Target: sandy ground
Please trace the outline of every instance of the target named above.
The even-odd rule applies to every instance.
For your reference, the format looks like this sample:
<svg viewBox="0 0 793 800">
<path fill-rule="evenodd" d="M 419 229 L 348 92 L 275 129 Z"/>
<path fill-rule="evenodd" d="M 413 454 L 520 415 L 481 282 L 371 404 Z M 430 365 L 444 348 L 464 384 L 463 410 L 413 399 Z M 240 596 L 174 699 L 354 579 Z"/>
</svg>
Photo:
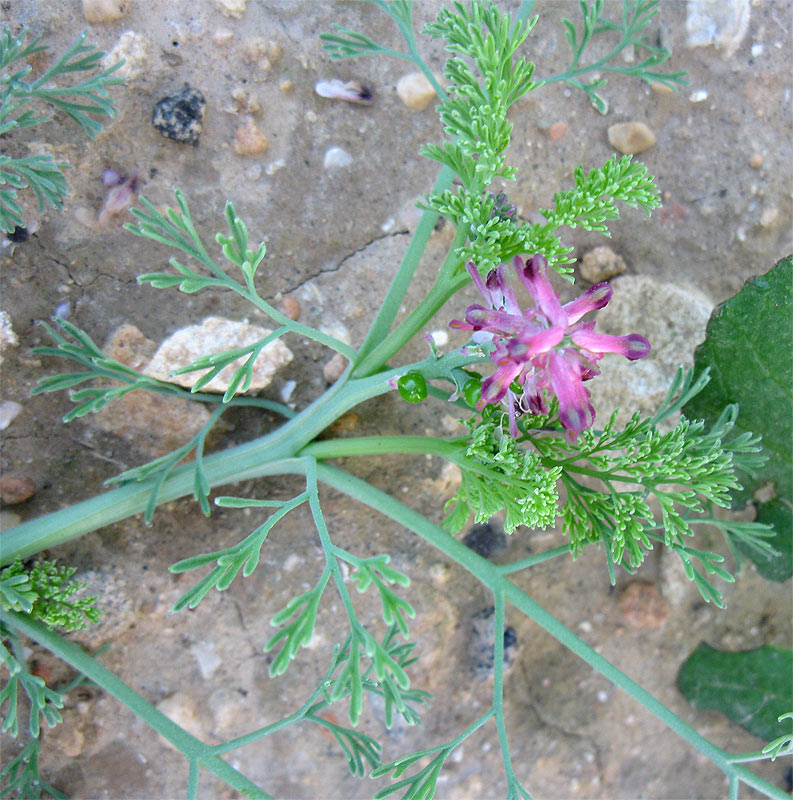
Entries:
<svg viewBox="0 0 793 800">
<path fill-rule="evenodd" d="M 0 15 L 26 24 L 57 52 L 87 27 L 90 41 L 109 51 L 129 29 L 144 42 L 139 73 L 112 92 L 120 111 L 94 143 L 60 118 L 19 140 L 22 153 L 50 145 L 57 158 L 71 162 L 72 191 L 62 215 L 44 214 L 30 242 L 2 252 L 2 308 L 9 314 L 20 345 L 4 354 L 2 397 L 24 407 L 3 436 L 2 470 L 32 478 L 36 497 L 12 510 L 26 520 L 95 494 L 113 473 L 152 458 L 161 442 L 122 430 L 123 411 L 101 426 L 88 419 L 59 424 L 71 405 L 64 395 L 28 397 L 37 380 L 58 370 L 56 362 L 30 355 L 45 340 L 35 321 L 63 311 L 100 343 L 122 324 L 133 323 L 153 342 L 210 314 L 264 322 L 238 298 L 210 291 L 182 298 L 135 284 L 137 274 L 165 266 L 169 252 L 123 232 L 124 213 L 102 228 L 96 223 L 106 195 L 101 172 L 138 173 L 141 193 L 157 204 L 170 203 L 172 186 L 181 186 L 208 241 L 220 226 L 227 197 L 269 250 L 259 292 L 277 302 L 292 296 L 301 306 L 301 319 L 359 343 L 416 222 L 415 202 L 431 185 L 437 170 L 417 155 L 421 143 L 438 140 L 441 128 L 432 109 L 408 110 L 394 92 L 407 63 L 383 58 L 333 64 L 323 54 L 316 36 L 338 22 L 397 48 L 396 32 L 377 7 L 352 2 L 250 2 L 238 20 L 223 15 L 213 0 L 186 3 L 134 0 L 120 21 L 87 25 L 77 0 L 6 0 Z M 535 220 L 579 164 L 599 166 L 613 153 L 605 131 L 614 122 L 643 121 L 656 133 L 657 144 L 641 156 L 661 188 L 665 206 L 649 220 L 629 209 L 613 227 L 612 247 L 627 261 L 627 275 L 648 277 L 708 306 L 720 303 L 791 250 L 790 3 L 752 2 L 749 29 L 734 53 L 686 46 L 686 4 L 668 0 L 654 29 L 674 51 L 670 68 L 688 71 L 691 85 L 678 94 L 660 94 L 635 81 L 616 76 L 606 87 L 609 114 L 600 116 L 584 96 L 555 83 L 516 106 L 510 160 L 519 173 L 508 194 L 523 218 Z M 103 622 L 74 639 L 90 647 L 112 644 L 102 662 L 200 737 L 216 742 L 279 719 L 302 703 L 343 630 L 330 592 L 320 615 L 317 639 L 283 678 L 270 680 L 261 647 L 270 635 L 269 617 L 318 576 L 321 553 L 307 513 L 299 509 L 273 531 L 254 576 L 206 599 L 195 612 L 167 613 L 190 579 L 167 573 L 171 562 L 240 540 L 255 522 L 239 512 L 219 510 L 208 520 L 186 499 L 159 509 L 151 528 L 136 517 L 51 552 L 102 595 Z M 717 798 L 728 793 L 721 773 L 653 718 L 521 615 L 507 614 L 518 641 L 505 692 L 516 773 L 536 798 Z M 718 714 L 692 710 L 675 689 L 676 670 L 701 640 L 724 649 L 791 644 L 791 586 L 764 583 L 750 568 L 725 590 L 726 611 L 704 605 L 669 557 L 654 552 L 638 575 L 665 599 L 668 614 L 631 626 L 618 603 L 629 576 L 610 587 L 602 553 L 592 549 L 577 560 L 547 562 L 519 580 L 533 597 L 715 743 L 740 752 L 763 744 Z M 363 728 L 384 742 L 384 759 L 451 739 L 488 707 L 491 684 L 472 670 L 472 620 L 492 603 L 482 587 L 404 530 L 328 491 L 322 496 L 334 541 L 361 556 L 388 552 L 413 581 L 407 596 L 419 612 L 413 630 L 420 657 L 413 684 L 436 695 L 420 729 L 384 730 L 378 709 L 366 709 Z M 112 699 L 89 687 L 69 696 L 63 725 L 44 734 L 43 774 L 69 796 L 91 798 L 170 798 L 185 794 L 187 763 Z M 278 798 L 365 798 L 376 785 L 350 778 L 340 749 L 321 730 L 296 728 L 233 754 L 232 763 Z M 449 492 L 440 461 L 422 456 L 344 465 L 437 520 Z M 505 796 L 496 730 L 490 725 L 464 744 L 445 769 L 436 795 L 445 800 Z M 344 423 L 354 434 L 449 433 L 455 422 L 440 402 L 414 409 L 389 396 L 359 409 Z M 198 145 L 179 144 L 163 138 L 150 124 L 153 104 L 187 85 L 201 90 L 208 105 Z M 577 14 L 574 3 L 540 2 L 541 21 L 528 43 L 540 77 L 563 69 L 567 52 L 559 17 Z M 276 400 L 288 380 L 297 382 L 290 401 L 301 408 L 324 389 L 322 370 L 329 352 L 291 338 L 295 359 L 266 391 Z M 375 102 L 366 108 L 321 98 L 312 91 L 317 79 L 356 79 L 372 89 Z M 670 334 L 688 361 L 698 340 L 680 327 L 685 308 L 659 308 L 649 297 L 647 327 Z M 517 531 L 497 560 L 512 560 L 564 542 L 563 534 Z M 451 239 L 448 225 L 436 232 L 406 306 L 422 297 Z M 268 429 L 274 420 L 240 412 L 219 444 L 239 443 Z M 235 133 L 250 118 L 270 145 L 254 156 L 234 152 Z M 236 489 L 260 497 L 288 498 L 301 487 L 281 479 L 250 482 Z M 69 673 L 36 647 L 31 655 L 56 683 Z M 575 230 L 568 235 L 579 257 L 604 239 Z M 784 788 L 787 765 L 779 761 L 756 769 Z M 329 148 L 341 147 L 352 160 L 338 169 L 322 166 Z M 431 66 L 440 75 L 444 56 L 437 43 L 421 43 Z M 200 797 L 232 797 L 230 792 L 204 775 Z M 431 20 L 439 4 L 416 2 L 417 22 Z M 444 328 L 459 309 L 435 319 L 427 330 Z M 704 547 L 724 548 L 715 533 L 702 539 Z M 427 346 L 418 340 L 405 355 L 421 357 Z"/>
</svg>

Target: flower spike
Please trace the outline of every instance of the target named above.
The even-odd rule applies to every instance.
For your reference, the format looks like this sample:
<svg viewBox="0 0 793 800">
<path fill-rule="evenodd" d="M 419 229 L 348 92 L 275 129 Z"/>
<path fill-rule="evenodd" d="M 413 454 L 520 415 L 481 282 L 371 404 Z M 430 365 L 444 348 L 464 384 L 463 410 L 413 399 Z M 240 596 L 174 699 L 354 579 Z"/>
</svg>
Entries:
<svg viewBox="0 0 793 800">
<path fill-rule="evenodd" d="M 646 338 L 637 334 L 618 336 L 596 333 L 594 321 L 581 321 L 585 314 L 603 308 L 612 297 L 612 287 L 605 283 L 594 284 L 579 298 L 563 305 L 548 279 L 547 260 L 538 253 L 526 260 L 518 256 L 513 261 L 514 271 L 531 295 L 535 307 L 521 310 L 503 264 L 490 271 L 483 282 L 474 262 L 468 262 L 466 269 L 488 305 L 473 304 L 466 309 L 465 320 L 451 320 L 450 327 L 472 331 L 477 339 L 489 336 L 495 345 L 489 357 L 497 368 L 495 373 L 483 381 L 477 409 L 504 401 L 508 406 L 511 435 L 518 436 L 517 417 L 520 413 L 548 414 L 547 394 L 552 393 L 558 399 L 560 419 L 571 440 L 594 423 L 595 414 L 585 382 L 599 374 L 597 363 L 605 353 L 618 353 L 633 361 L 650 353 L 650 345 Z M 516 382 L 523 389 L 519 394 L 512 388 Z"/>
</svg>

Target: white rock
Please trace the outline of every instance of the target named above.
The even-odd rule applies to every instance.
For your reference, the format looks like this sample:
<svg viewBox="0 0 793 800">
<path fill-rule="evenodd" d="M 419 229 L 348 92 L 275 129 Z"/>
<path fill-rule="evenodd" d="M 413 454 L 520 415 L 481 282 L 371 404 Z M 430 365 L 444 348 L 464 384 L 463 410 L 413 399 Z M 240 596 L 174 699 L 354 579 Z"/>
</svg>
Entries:
<svg viewBox="0 0 793 800">
<path fill-rule="evenodd" d="M 352 156 L 340 147 L 331 147 L 326 151 L 323 162 L 324 168 L 329 169 L 344 167 L 350 165 L 353 161 Z"/>
<path fill-rule="evenodd" d="M 120 19 L 127 14 L 130 4 L 130 0 L 83 0 L 83 13 L 87 22 L 92 23 L 100 23 L 114 21 Z"/>
<path fill-rule="evenodd" d="M 708 91 L 705 89 L 700 89 L 694 91 L 690 93 L 689 98 L 690 102 L 695 103 L 699 103 L 705 101 L 708 97 Z"/>
<path fill-rule="evenodd" d="M 215 651 L 214 643 L 201 640 L 190 648 L 197 661 L 202 676 L 205 680 L 211 677 L 221 664 L 222 660 Z"/>
<path fill-rule="evenodd" d="M 621 421 L 625 421 L 635 409 L 643 414 L 652 415 L 664 397 L 679 365 L 690 367 L 693 363 L 694 348 L 705 338 L 705 330 L 713 305 L 710 299 L 693 286 L 683 283 L 659 283 L 646 276 L 622 276 L 612 281 L 613 293 L 611 301 L 593 318 L 597 321 L 596 331 L 613 335 L 641 334 L 649 340 L 652 349 L 647 357 L 631 362 L 619 355 L 607 354 L 598 364 L 602 374 L 585 383 L 591 393 L 598 424 L 606 421 L 615 408 L 621 408 Z"/>
<path fill-rule="evenodd" d="M 158 702 L 157 709 L 172 721 L 191 734 L 202 740 L 205 738 L 205 729 L 198 715 L 197 704 L 190 696 L 183 692 L 178 692 Z M 175 746 L 163 737 L 159 737 L 170 749 L 177 750 Z"/>
<path fill-rule="evenodd" d="M 749 0 L 689 0 L 686 22 L 687 38 L 687 45 L 692 48 L 714 44 L 722 52 L 724 57 L 729 58 L 737 51 L 749 27 L 751 9 Z"/>
<path fill-rule="evenodd" d="M 207 371 L 197 371 L 175 376 L 171 375 L 172 371 L 191 364 L 199 357 L 250 345 L 269 335 L 272 331 L 244 322 L 239 322 L 210 316 L 200 325 L 190 326 L 177 331 L 162 343 L 145 370 L 145 374 L 189 388 L 193 386 L 195 381 Z M 269 385 L 276 370 L 290 362 L 294 356 L 288 347 L 279 340 L 275 340 L 264 348 L 254 363 L 251 384 L 248 391 L 256 391 Z M 211 392 L 223 392 L 227 389 L 232 375 L 244 362 L 244 358 L 240 358 L 224 369 L 201 390 Z"/>
<path fill-rule="evenodd" d="M 3 362 L 2 353 L 5 349 L 17 346 L 18 342 L 17 336 L 13 330 L 10 318 L 4 310 L 0 310 L 0 366 Z"/>
<path fill-rule="evenodd" d="M 18 415 L 22 411 L 22 407 L 19 403 L 12 401 L 5 401 L 0 404 L 0 431 L 5 430 Z"/>
<path fill-rule="evenodd" d="M 147 68 L 150 61 L 150 43 L 144 36 L 131 30 L 127 30 L 121 34 L 117 43 L 102 59 L 102 66 L 105 70 L 122 59 L 125 63 L 113 74 L 129 81 L 134 80 L 142 75 Z"/>
<path fill-rule="evenodd" d="M 396 90 L 399 97 L 405 105 L 412 109 L 421 110 L 425 109 L 436 95 L 435 90 L 430 82 L 424 74 L 420 72 L 415 72 L 404 75 L 400 78 L 397 84 Z"/>
<path fill-rule="evenodd" d="M 235 19 L 240 19 L 247 8 L 247 4 L 248 0 L 215 0 L 215 4 L 217 8 L 224 16 Z"/>
</svg>

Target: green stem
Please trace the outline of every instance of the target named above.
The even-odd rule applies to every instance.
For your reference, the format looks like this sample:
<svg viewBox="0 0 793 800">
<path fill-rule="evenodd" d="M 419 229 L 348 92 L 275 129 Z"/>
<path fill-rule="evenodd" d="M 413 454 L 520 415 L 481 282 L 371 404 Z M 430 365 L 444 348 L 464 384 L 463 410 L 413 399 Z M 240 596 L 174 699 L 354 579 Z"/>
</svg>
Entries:
<svg viewBox="0 0 793 800">
<path fill-rule="evenodd" d="M 559 556 L 570 554 L 570 548 L 566 544 L 547 551 L 507 564 L 501 565 L 497 565 L 497 569 L 504 575 L 511 574 Z"/>
<path fill-rule="evenodd" d="M 354 376 L 367 376 L 382 368 L 434 315 L 455 293 L 470 281 L 468 273 L 460 273 L 452 279 L 441 279 L 440 275 L 433 286 L 423 300 L 393 332 L 358 363 L 353 373 Z"/>
<path fill-rule="evenodd" d="M 420 368 L 427 378 L 441 378 L 447 370 L 474 364 L 478 358 L 458 353 L 450 353 L 439 359 L 431 358 L 411 366 L 390 370 L 370 377 L 338 382 L 309 406 L 272 433 L 248 443 L 203 458 L 204 474 L 212 487 L 269 475 L 304 473 L 303 462 L 294 458 L 301 449 L 345 412 L 362 402 L 392 390 L 389 381 L 411 368 Z M 3 532 L 0 542 L 0 566 L 12 562 L 17 558 L 25 558 L 145 510 L 157 479 L 156 475 L 143 481 L 131 483 L 70 507 L 22 524 Z M 194 463 L 175 468 L 163 483 L 158 496 L 159 504 L 193 493 Z"/>
<path fill-rule="evenodd" d="M 419 329 L 451 295 L 445 296 L 429 315 L 424 318 L 415 316 L 415 311 L 387 338 L 389 332 L 398 313 L 439 215 L 435 211 L 426 210 L 423 215 L 383 302 L 359 351 L 358 360 L 352 376 L 360 377 L 370 374 L 383 366 Z M 433 193 L 441 192 L 450 186 L 454 174 L 450 168 L 444 166 L 433 189 Z M 465 237 L 458 231 L 444 264 L 448 262 Z M 385 346 L 398 331 L 403 331 L 400 345 L 395 350 Z M 431 293 L 444 283 L 439 276 Z"/>
<path fill-rule="evenodd" d="M 271 796 L 214 753 L 212 748 L 187 732 L 154 707 L 141 695 L 100 664 L 77 645 L 64 639 L 27 615 L 5 610 L 3 614 L 3 623 L 30 638 L 57 655 L 104 690 L 119 700 L 188 758 L 191 763 L 196 763 L 216 775 L 246 797 L 262 800 L 272 800 Z"/>
<path fill-rule="evenodd" d="M 320 464 L 316 472 L 320 480 L 405 526 L 469 571 L 495 594 L 502 592 L 505 599 L 543 628 L 561 643 L 657 717 L 672 730 L 710 760 L 729 776 L 737 779 L 777 800 L 790 800 L 784 792 L 740 765 L 732 764 L 730 755 L 701 735 L 643 688 L 623 673 L 566 627 L 506 577 L 497 567 L 427 520 L 424 516 L 360 479 L 330 465 Z"/>
<path fill-rule="evenodd" d="M 370 455 L 380 455 L 401 453 L 432 454 L 450 459 L 459 455 L 460 447 L 451 441 L 432 437 L 407 436 L 357 437 L 317 441 L 309 444 L 300 451 L 300 455 L 313 457 L 319 460 Z"/>
</svg>

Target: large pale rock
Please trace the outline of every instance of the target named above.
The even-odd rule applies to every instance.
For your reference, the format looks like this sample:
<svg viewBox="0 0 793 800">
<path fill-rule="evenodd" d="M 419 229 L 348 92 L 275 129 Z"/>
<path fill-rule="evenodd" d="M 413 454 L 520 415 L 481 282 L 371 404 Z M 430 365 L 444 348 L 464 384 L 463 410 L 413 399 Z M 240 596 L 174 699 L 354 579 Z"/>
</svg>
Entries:
<svg viewBox="0 0 793 800">
<path fill-rule="evenodd" d="M 87 420 L 98 429 L 135 443 L 136 446 L 157 456 L 163 455 L 183 445 L 202 429 L 210 418 L 210 411 L 202 404 L 164 394 L 140 390 L 123 396 L 115 400 L 99 412 L 88 416 Z M 157 349 L 156 343 L 148 339 L 133 325 L 123 325 L 113 333 L 103 349 L 107 356 L 139 372 L 143 372 Z"/>
<path fill-rule="evenodd" d="M 190 388 L 205 371 L 199 371 L 173 376 L 172 372 L 190 364 L 200 357 L 248 346 L 268 336 L 273 331 L 245 322 L 239 322 L 216 317 L 208 317 L 199 325 L 190 326 L 177 331 L 163 342 L 144 371 L 149 376 Z M 264 348 L 254 363 L 249 391 L 256 391 L 269 385 L 275 372 L 292 360 L 293 355 L 289 348 L 279 340 L 275 340 Z M 206 392 L 224 392 L 228 387 L 233 373 L 243 365 L 245 358 L 240 358 L 227 367 L 201 389 Z"/>
<path fill-rule="evenodd" d="M 751 9 L 749 0 L 689 0 L 686 20 L 687 44 L 690 48 L 714 44 L 721 51 L 726 59 L 732 57 L 740 45 L 749 27 Z"/>
<path fill-rule="evenodd" d="M 615 335 L 641 334 L 649 340 L 652 349 L 647 357 L 631 362 L 617 354 L 606 354 L 599 363 L 601 375 L 587 382 L 597 415 L 596 426 L 605 423 L 615 408 L 621 408 L 621 420 L 626 420 L 636 409 L 647 415 L 653 415 L 665 395 L 678 366 L 692 367 L 694 349 L 704 339 L 706 327 L 713 305 L 710 299 L 693 286 L 682 283 L 660 283 L 646 276 L 622 276 L 612 281 L 613 295 L 608 305 L 596 314 L 597 332 Z"/>
</svg>

